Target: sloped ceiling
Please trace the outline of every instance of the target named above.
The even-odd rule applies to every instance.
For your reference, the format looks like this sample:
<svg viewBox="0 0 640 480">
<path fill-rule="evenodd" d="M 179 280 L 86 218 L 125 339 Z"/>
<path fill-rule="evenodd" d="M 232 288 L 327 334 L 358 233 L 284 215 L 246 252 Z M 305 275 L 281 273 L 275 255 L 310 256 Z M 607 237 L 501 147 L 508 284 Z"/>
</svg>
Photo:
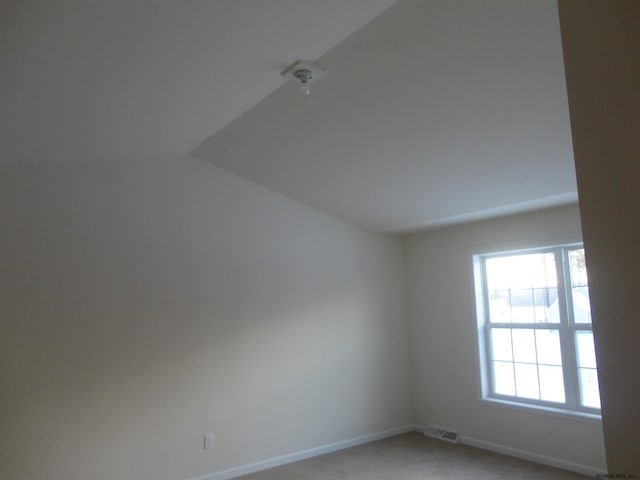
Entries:
<svg viewBox="0 0 640 480">
<path fill-rule="evenodd" d="M 576 188 L 557 9 L 554 1 L 402 0 L 319 59 L 329 72 L 315 84 L 310 98 L 299 96 L 294 85 L 285 85 L 195 149 L 195 155 L 295 199 L 370 230 L 401 231 L 576 201 Z"/>
<path fill-rule="evenodd" d="M 0 47 L 3 59 L 3 82 L 0 92 L 0 153 L 4 163 L 52 161 L 101 161 L 160 157 L 189 153 L 275 191 L 354 224 L 373 231 L 404 231 L 571 202 L 577 199 L 557 9 L 555 0 L 330 0 L 234 0 L 163 2 L 88 2 L 63 0 L 55 2 L 9 1 L 0 5 Z M 285 65 L 298 58 L 319 61 L 329 72 L 313 86 L 312 96 L 304 98 L 278 74 Z"/>
</svg>

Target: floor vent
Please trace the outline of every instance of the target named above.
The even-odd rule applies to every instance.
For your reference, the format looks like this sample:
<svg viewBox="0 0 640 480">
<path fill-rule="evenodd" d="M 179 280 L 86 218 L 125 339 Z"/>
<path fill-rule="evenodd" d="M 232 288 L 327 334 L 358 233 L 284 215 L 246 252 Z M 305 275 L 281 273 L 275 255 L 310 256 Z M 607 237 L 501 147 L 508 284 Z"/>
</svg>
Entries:
<svg viewBox="0 0 640 480">
<path fill-rule="evenodd" d="M 424 431 L 424 435 L 431 437 L 447 441 L 453 443 L 459 443 L 459 432 L 448 430 L 443 429 L 437 427 L 427 426 Z"/>
</svg>

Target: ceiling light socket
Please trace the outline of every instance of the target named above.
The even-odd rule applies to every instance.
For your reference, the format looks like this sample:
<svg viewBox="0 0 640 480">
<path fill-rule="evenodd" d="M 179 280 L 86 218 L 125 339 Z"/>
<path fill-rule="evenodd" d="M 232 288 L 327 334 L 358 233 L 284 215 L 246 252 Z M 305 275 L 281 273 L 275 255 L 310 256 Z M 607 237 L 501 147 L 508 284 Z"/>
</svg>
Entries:
<svg viewBox="0 0 640 480">
<path fill-rule="evenodd" d="M 311 61 L 297 60 L 285 68 L 281 73 L 282 76 L 299 84 L 300 86 L 300 93 L 304 96 L 308 96 L 310 93 L 310 85 L 319 79 L 326 73 L 325 69 L 316 63 Z"/>
</svg>

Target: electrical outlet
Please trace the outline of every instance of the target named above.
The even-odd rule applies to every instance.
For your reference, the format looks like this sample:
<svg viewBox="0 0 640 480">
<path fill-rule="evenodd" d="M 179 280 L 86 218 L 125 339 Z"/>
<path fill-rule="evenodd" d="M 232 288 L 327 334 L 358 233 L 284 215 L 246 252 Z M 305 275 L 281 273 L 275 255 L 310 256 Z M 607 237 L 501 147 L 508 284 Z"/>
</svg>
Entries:
<svg viewBox="0 0 640 480">
<path fill-rule="evenodd" d="M 212 433 L 206 433 L 203 438 L 204 442 L 204 448 L 205 450 L 210 449 L 212 449 L 214 445 L 214 434 Z"/>
</svg>

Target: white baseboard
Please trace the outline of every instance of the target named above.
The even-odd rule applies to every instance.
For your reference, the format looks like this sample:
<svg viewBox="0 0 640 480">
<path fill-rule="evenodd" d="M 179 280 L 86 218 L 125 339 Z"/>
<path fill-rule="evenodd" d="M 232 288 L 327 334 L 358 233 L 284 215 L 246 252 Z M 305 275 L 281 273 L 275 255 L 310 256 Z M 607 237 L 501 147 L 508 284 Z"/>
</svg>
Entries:
<svg viewBox="0 0 640 480">
<path fill-rule="evenodd" d="M 462 435 L 459 437 L 460 443 L 481 449 L 510 456 L 561 469 L 593 477 L 599 474 L 607 473 L 604 469 L 592 466 L 571 462 L 564 460 L 506 446 L 467 436 Z M 423 433 L 426 431 L 426 427 L 422 425 L 415 425 L 415 431 Z"/>
<path fill-rule="evenodd" d="M 245 465 L 228 469 L 202 476 L 192 478 L 189 480 L 227 480 L 259 471 L 333 452 L 368 443 L 385 438 L 413 431 L 419 431 L 419 426 L 410 424 L 394 428 L 325 445 L 268 459 Z"/>
<path fill-rule="evenodd" d="M 591 466 L 571 462 L 552 457 L 547 456 L 505 446 L 463 435 L 460 438 L 460 443 L 486 450 L 526 460 L 545 465 L 594 477 L 598 474 L 604 473 L 604 470 Z"/>
<path fill-rule="evenodd" d="M 402 426 L 321 446 L 276 457 L 252 463 L 189 479 L 190 480 L 229 480 L 240 476 L 333 452 L 379 440 L 404 433 L 411 432 L 424 433 L 425 429 L 424 425 L 408 424 Z M 593 477 L 599 474 L 605 473 L 603 469 L 587 465 L 579 464 L 498 444 L 467 436 L 460 435 L 460 443 L 482 449 L 577 473 Z"/>
</svg>

